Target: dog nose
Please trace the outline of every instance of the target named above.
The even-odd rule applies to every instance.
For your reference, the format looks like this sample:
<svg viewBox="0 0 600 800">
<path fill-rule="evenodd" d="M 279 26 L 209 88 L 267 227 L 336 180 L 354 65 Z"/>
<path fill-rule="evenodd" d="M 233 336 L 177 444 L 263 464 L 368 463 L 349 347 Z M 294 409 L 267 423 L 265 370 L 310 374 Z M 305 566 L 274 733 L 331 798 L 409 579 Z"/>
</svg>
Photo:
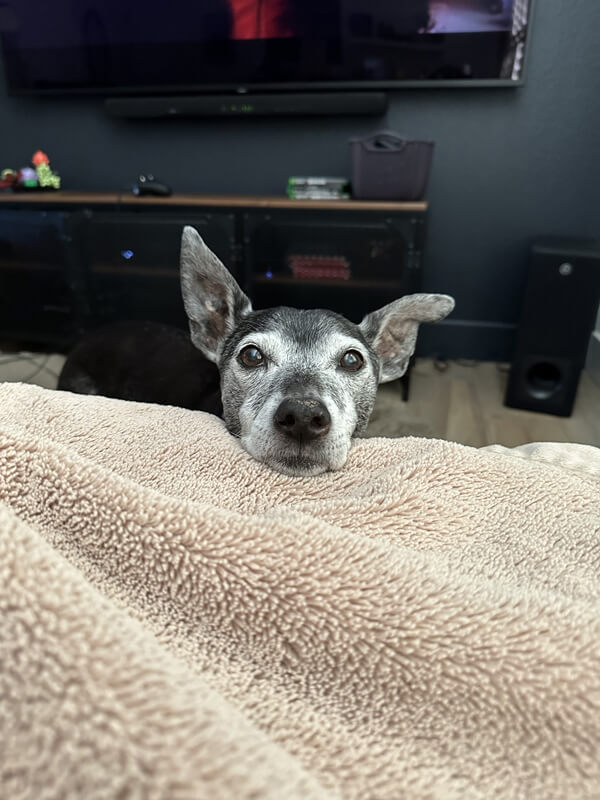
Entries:
<svg viewBox="0 0 600 800">
<path fill-rule="evenodd" d="M 309 441 L 326 435 L 331 428 L 331 418 L 327 409 L 320 401 L 308 398 L 302 399 L 289 398 L 282 401 L 274 415 L 275 426 L 283 433 L 292 438 L 299 441 Z"/>
</svg>

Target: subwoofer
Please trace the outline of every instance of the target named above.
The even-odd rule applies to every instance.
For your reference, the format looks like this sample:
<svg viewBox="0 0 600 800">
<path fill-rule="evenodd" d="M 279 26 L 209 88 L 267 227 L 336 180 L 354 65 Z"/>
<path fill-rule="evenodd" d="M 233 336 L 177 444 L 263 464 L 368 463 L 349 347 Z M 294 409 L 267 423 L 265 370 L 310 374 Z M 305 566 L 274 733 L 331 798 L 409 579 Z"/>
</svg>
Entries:
<svg viewBox="0 0 600 800">
<path fill-rule="evenodd" d="M 586 354 L 600 299 L 600 242 L 580 239 L 543 239 L 533 245 L 514 357 L 509 376 L 505 404 L 512 407 L 564 416 L 571 416 L 581 372 L 585 364 Z"/>
</svg>

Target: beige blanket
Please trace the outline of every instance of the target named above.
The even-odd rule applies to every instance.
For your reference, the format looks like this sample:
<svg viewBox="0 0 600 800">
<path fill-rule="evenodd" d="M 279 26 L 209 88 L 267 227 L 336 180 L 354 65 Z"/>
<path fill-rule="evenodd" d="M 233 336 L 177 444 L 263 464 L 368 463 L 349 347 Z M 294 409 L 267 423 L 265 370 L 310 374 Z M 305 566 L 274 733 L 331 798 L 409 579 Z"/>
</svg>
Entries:
<svg viewBox="0 0 600 800">
<path fill-rule="evenodd" d="M 594 448 L 584 449 L 587 472 L 426 439 L 366 440 L 356 444 L 344 471 L 308 479 L 283 477 L 252 461 L 217 420 L 202 413 L 0 384 L 0 641 L 0 797 L 4 800 L 84 799 L 255 800 L 482 798 L 600 798 L 600 460 Z"/>
</svg>

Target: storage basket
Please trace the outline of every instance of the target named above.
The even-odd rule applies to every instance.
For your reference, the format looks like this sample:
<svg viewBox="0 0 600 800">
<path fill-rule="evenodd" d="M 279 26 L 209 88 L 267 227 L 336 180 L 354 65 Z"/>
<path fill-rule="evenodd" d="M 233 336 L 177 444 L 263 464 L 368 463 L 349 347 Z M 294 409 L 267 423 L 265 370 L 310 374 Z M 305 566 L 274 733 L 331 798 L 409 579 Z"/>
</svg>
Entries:
<svg viewBox="0 0 600 800">
<path fill-rule="evenodd" d="M 433 141 L 421 141 L 409 140 L 394 132 L 385 130 L 360 138 L 354 138 L 350 140 L 352 155 L 352 177 L 353 197 L 357 199 L 412 201 L 420 200 L 424 197 L 429 177 L 434 145 Z"/>
</svg>

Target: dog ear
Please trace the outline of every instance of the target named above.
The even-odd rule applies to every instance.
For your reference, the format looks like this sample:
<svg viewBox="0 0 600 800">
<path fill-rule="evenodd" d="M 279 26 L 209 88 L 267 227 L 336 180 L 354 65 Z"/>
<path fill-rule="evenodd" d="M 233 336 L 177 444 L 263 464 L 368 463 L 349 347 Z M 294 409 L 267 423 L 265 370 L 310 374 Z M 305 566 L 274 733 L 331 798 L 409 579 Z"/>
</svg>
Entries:
<svg viewBox="0 0 600 800">
<path fill-rule="evenodd" d="M 455 303 L 453 298 L 447 295 L 431 294 L 414 294 L 405 296 L 364 317 L 360 325 L 363 334 L 380 359 L 381 365 L 379 381 L 383 383 L 397 379 L 405 373 L 410 359 L 415 349 L 419 322 L 435 322 L 445 317 L 453 310 Z"/>
<path fill-rule="evenodd" d="M 217 362 L 223 342 L 242 318 L 252 311 L 251 302 L 241 289 L 231 274 L 217 257 L 206 245 L 195 228 L 186 225 L 182 232 L 180 262 L 181 285 L 184 305 L 189 320 L 191 339 L 194 345 L 211 361 Z"/>
</svg>

